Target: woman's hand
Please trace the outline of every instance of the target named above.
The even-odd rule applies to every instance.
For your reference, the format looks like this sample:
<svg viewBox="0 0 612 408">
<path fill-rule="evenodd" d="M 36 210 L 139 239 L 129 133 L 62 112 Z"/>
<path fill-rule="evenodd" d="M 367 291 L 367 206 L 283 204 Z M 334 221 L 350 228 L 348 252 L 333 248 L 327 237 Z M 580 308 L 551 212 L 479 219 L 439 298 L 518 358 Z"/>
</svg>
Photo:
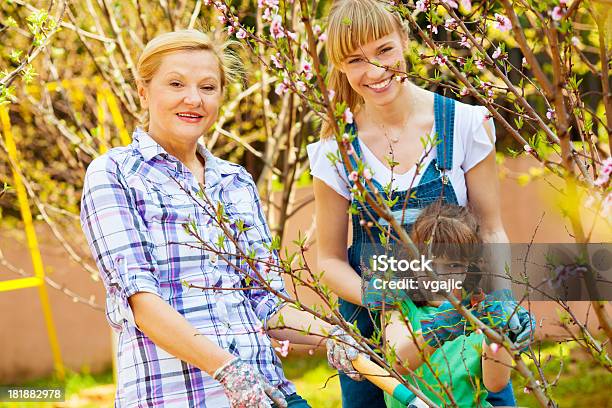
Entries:
<svg viewBox="0 0 612 408">
<path fill-rule="evenodd" d="M 334 368 L 343 372 L 350 378 L 356 381 L 362 381 L 364 377 L 356 371 L 351 362 L 357 359 L 360 353 L 357 348 L 358 346 L 357 342 L 341 328 L 338 326 L 334 326 L 329 334 L 330 338 L 326 342 L 328 363 Z M 362 353 L 363 356 L 369 359 L 369 355 Z"/>
<path fill-rule="evenodd" d="M 267 382 L 263 376 L 251 367 L 244 363 L 239 358 L 235 358 L 218 369 L 214 374 L 213 378 L 221 383 L 230 402 L 231 408 L 272 408 L 272 402 L 281 408 L 287 408 L 287 403 L 281 391 Z"/>
</svg>

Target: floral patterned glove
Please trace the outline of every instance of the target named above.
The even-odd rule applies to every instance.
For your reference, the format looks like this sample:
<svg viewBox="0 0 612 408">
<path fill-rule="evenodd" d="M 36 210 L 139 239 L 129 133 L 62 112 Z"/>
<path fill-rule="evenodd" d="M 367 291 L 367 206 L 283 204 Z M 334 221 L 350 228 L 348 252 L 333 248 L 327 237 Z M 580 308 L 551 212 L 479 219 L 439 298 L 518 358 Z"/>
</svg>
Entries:
<svg viewBox="0 0 612 408">
<path fill-rule="evenodd" d="M 222 366 L 214 373 L 213 378 L 221 383 L 223 386 L 232 408 L 272 408 L 271 402 L 275 403 L 279 408 L 287 408 L 287 403 L 281 391 L 267 382 L 265 378 L 255 370 L 243 362 L 239 358 L 235 358 Z"/>
<path fill-rule="evenodd" d="M 359 354 L 357 342 L 341 328 L 338 326 L 334 326 L 328 335 L 331 337 L 326 340 L 327 356 L 328 362 L 330 366 L 346 374 L 350 378 L 356 381 L 361 381 L 365 378 L 356 371 L 351 362 L 357 358 Z M 367 354 L 362 353 L 362 355 L 369 359 Z"/>
</svg>

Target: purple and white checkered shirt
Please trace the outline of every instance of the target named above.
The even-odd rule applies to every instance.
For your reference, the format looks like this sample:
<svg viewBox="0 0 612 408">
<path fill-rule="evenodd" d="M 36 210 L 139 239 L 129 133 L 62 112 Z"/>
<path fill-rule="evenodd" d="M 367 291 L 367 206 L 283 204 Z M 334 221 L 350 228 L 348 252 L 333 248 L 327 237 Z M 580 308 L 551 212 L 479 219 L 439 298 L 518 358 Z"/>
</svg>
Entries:
<svg viewBox="0 0 612 408">
<path fill-rule="evenodd" d="M 87 169 L 81 205 L 81 224 L 106 289 L 107 318 L 111 326 L 118 331 L 118 384 L 115 404 L 119 407 L 229 407 L 229 403 L 220 384 L 204 372 L 176 358 L 158 347 L 136 327 L 127 297 L 139 292 L 150 292 L 158 295 L 180 313 L 200 332 L 256 369 L 286 394 L 295 393 L 295 388 L 284 376 L 279 358 L 275 354 L 269 338 L 261 332 L 262 324 L 281 306 L 280 299 L 271 292 L 253 287 L 248 290 L 200 290 L 186 287 L 183 282 L 206 287 L 245 288 L 247 279 L 229 265 L 238 259 L 230 256 L 226 261 L 212 251 L 183 244 L 197 241 L 186 232 L 183 224 L 193 221 L 201 238 L 216 246 L 220 230 L 198 203 L 205 204 L 196 194 L 200 187 L 191 172 L 179 161 L 170 155 L 143 130 L 137 129 L 129 146 L 112 149 L 94 160 Z M 270 252 L 264 247 L 271 239 L 252 177 L 240 166 L 217 158 L 199 144 L 198 151 L 205 159 L 205 194 L 214 203 L 222 203 L 229 219 L 242 219 L 251 228 L 241 235 L 240 246 L 246 251 L 253 248 L 258 259 L 266 259 Z M 266 278 L 274 289 L 285 291 L 281 275 L 269 273 Z M 236 253 L 226 245 L 225 251 Z"/>
</svg>

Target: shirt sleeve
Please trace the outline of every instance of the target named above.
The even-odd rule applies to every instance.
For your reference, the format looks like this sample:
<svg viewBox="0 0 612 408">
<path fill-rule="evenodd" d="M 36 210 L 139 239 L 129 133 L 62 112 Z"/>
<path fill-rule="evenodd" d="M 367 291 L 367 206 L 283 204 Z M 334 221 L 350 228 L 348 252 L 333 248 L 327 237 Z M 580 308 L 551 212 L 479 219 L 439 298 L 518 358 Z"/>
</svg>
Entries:
<svg viewBox="0 0 612 408">
<path fill-rule="evenodd" d="M 495 125 L 493 119 L 489 117 L 489 112 L 485 107 L 479 106 L 472 106 L 466 105 L 469 109 L 466 116 L 465 125 L 462 130 L 464 150 L 464 159 L 461 166 L 465 174 L 472 168 L 483 160 L 493 151 L 495 143 Z M 485 123 L 489 124 L 490 134 L 485 127 Z"/>
<path fill-rule="evenodd" d="M 87 169 L 82 196 L 80 219 L 82 228 L 106 289 L 106 310 L 108 321 L 114 329 L 121 330 L 124 324 L 135 325 L 133 314 L 128 302 L 129 297 L 138 292 L 148 292 L 160 295 L 156 261 L 153 256 L 154 244 L 142 218 L 137 210 L 126 183 L 122 176 L 116 163 L 107 156 L 101 156 L 93 161 Z"/>
<path fill-rule="evenodd" d="M 332 160 L 330 156 L 339 156 L 339 151 L 338 146 L 335 140 L 332 139 L 328 140 L 322 140 L 307 146 L 307 152 L 309 157 L 310 169 L 311 175 L 321 180 L 345 199 L 350 200 L 349 181 L 346 175 L 342 162 L 337 160 Z"/>
<path fill-rule="evenodd" d="M 247 252 L 252 251 L 255 259 L 264 262 L 257 262 L 257 272 L 249 268 L 248 272 L 253 279 L 251 284 L 253 288 L 245 292 L 257 316 L 261 320 L 265 328 L 269 318 L 273 316 L 283 305 L 283 301 L 276 293 L 289 297 L 286 291 L 283 277 L 276 266 L 280 265 L 278 254 L 274 251 L 269 250 L 272 243 L 271 234 L 263 212 L 259 195 L 255 184 L 250 174 L 243 169 L 244 176 L 247 181 L 248 196 L 252 199 L 247 204 L 251 207 L 247 210 L 252 217 L 247 224 L 248 228 L 241 240 L 245 243 Z M 259 276 L 267 283 L 272 290 L 262 287 Z"/>
</svg>

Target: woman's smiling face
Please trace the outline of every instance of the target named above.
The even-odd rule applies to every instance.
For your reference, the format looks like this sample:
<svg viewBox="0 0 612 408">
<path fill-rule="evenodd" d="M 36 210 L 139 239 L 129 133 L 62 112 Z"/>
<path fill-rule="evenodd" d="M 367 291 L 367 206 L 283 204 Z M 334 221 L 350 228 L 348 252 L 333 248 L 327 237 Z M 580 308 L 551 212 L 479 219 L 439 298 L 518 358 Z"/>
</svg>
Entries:
<svg viewBox="0 0 612 408">
<path fill-rule="evenodd" d="M 396 31 L 390 34 L 368 43 L 355 50 L 342 61 L 340 69 L 346 76 L 352 88 L 363 98 L 366 103 L 373 103 L 377 105 L 385 105 L 393 101 L 399 93 L 402 85 L 394 79 L 394 71 L 384 69 L 383 65 L 404 73 L 406 69 L 406 64 L 404 60 L 404 45 L 405 39 Z M 371 62 L 375 62 L 382 67 L 378 67 Z"/>
<path fill-rule="evenodd" d="M 161 64 L 149 83 L 139 85 L 139 94 L 143 107 L 149 111 L 149 133 L 155 137 L 173 142 L 179 141 L 192 142 L 205 133 L 216 121 L 223 96 L 221 74 L 218 59 L 212 51 L 204 50 L 182 51 L 174 52 L 163 57 Z"/>
</svg>

